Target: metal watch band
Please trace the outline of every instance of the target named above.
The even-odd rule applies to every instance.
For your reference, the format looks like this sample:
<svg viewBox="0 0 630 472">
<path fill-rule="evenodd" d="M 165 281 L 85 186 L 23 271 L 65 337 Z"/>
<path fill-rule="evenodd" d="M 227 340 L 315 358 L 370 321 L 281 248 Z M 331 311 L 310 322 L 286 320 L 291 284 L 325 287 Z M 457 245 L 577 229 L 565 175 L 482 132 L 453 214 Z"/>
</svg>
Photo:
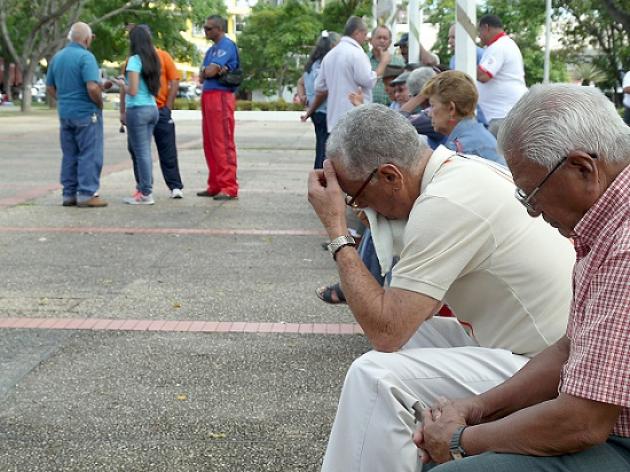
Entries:
<svg viewBox="0 0 630 472">
<path fill-rule="evenodd" d="M 465 451 L 461 445 L 461 439 L 463 432 L 468 426 L 459 426 L 454 432 L 449 443 L 449 449 L 451 456 L 453 460 L 460 460 L 468 455 Z"/>
<path fill-rule="evenodd" d="M 328 244 L 328 250 L 336 261 L 336 255 L 338 251 L 342 248 L 346 246 L 356 246 L 356 243 L 353 237 L 349 235 L 346 235 L 335 238 Z"/>
</svg>

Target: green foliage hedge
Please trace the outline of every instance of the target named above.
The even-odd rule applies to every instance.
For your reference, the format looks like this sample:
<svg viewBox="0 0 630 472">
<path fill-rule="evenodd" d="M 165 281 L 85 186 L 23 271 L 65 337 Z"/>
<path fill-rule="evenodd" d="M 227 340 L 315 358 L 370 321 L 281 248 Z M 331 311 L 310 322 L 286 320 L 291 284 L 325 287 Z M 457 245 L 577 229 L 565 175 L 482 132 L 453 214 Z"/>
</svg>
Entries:
<svg viewBox="0 0 630 472">
<path fill-rule="evenodd" d="M 237 100 L 236 105 L 236 111 L 304 111 L 304 106 L 280 100 L 278 101 L 264 102 L 244 100 Z M 174 109 L 179 110 L 201 110 L 201 100 L 194 100 L 179 98 L 174 101 Z"/>
</svg>

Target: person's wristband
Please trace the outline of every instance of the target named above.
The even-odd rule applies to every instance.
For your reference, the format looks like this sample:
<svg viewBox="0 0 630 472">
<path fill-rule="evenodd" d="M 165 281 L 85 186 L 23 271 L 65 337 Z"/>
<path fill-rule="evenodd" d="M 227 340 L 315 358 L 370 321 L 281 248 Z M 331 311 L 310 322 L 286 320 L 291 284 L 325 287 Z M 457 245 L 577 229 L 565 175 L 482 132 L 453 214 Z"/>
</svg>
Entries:
<svg viewBox="0 0 630 472">
<path fill-rule="evenodd" d="M 332 256 L 335 262 L 338 251 L 344 247 L 349 246 L 355 247 L 356 243 L 353 237 L 349 235 L 345 235 L 336 238 L 331 241 L 328 245 L 328 249 Z"/>
<path fill-rule="evenodd" d="M 449 451 L 451 456 L 453 460 L 460 460 L 467 456 L 467 455 L 461 444 L 462 435 L 467 426 L 459 426 L 454 432 L 449 443 Z"/>
</svg>

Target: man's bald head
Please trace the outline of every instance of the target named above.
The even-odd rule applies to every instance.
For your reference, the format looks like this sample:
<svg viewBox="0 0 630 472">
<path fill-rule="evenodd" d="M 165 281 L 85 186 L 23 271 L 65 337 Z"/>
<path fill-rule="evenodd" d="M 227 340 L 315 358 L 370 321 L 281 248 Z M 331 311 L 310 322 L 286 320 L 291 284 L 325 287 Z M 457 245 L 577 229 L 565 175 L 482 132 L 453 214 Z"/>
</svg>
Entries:
<svg viewBox="0 0 630 472">
<path fill-rule="evenodd" d="M 92 38 L 92 31 L 89 25 L 83 22 L 77 22 L 72 25 L 70 31 L 67 38 L 71 41 L 89 46 L 91 42 Z"/>
</svg>

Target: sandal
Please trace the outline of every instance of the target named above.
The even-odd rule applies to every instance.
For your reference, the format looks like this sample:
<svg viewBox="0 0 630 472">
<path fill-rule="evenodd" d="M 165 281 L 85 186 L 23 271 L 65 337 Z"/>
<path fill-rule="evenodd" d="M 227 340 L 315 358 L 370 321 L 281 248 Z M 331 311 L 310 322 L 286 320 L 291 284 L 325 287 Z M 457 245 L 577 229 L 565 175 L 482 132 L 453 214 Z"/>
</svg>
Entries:
<svg viewBox="0 0 630 472">
<path fill-rule="evenodd" d="M 340 283 L 336 283 L 331 285 L 322 287 L 316 289 L 316 295 L 323 301 L 330 304 L 346 304 L 346 299 L 340 286 Z"/>
</svg>

